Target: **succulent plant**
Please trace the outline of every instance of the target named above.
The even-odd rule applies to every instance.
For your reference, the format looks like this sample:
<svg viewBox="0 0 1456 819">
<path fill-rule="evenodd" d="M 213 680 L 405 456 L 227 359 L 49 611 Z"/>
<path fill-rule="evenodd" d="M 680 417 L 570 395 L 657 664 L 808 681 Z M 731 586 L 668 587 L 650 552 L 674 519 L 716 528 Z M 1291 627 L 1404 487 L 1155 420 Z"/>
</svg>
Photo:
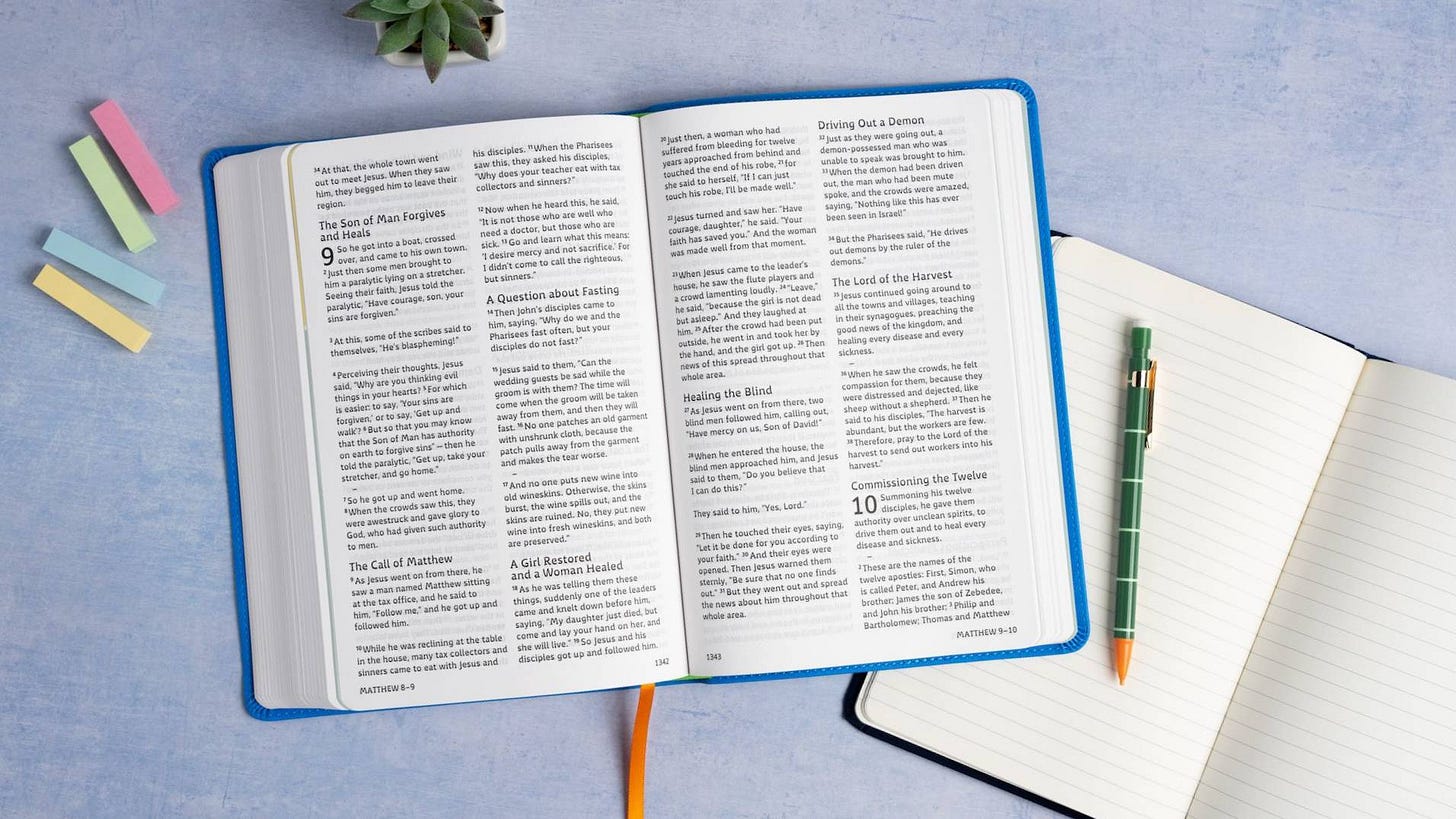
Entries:
<svg viewBox="0 0 1456 819">
<path fill-rule="evenodd" d="M 444 65 L 451 45 L 479 59 L 488 59 L 487 41 L 480 27 L 482 19 L 503 13 L 503 8 L 488 0 L 363 0 L 346 11 L 345 16 L 356 20 L 389 24 L 380 38 L 376 54 L 383 55 L 403 50 L 418 43 L 429 79 L 433 84 Z"/>
</svg>

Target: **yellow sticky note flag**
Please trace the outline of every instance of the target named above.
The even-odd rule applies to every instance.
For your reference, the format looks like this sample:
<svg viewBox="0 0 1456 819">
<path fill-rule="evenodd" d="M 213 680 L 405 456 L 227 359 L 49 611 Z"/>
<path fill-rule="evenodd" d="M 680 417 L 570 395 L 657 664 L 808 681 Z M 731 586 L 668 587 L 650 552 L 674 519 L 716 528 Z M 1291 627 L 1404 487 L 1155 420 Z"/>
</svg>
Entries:
<svg viewBox="0 0 1456 819">
<path fill-rule="evenodd" d="M 107 303 L 87 289 L 46 263 L 34 281 L 36 287 L 102 331 L 132 352 L 139 352 L 151 337 L 151 332 Z"/>
</svg>

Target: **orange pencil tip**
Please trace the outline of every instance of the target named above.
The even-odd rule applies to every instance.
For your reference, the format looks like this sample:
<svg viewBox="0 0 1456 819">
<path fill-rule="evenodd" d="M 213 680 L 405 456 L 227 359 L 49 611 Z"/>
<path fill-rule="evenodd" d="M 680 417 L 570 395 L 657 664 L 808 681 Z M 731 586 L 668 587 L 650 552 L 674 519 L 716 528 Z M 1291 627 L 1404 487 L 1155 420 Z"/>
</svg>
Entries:
<svg viewBox="0 0 1456 819">
<path fill-rule="evenodd" d="M 1113 638 L 1115 665 L 1120 685 L 1124 685 L 1131 659 L 1134 640 L 1123 638 Z"/>
</svg>

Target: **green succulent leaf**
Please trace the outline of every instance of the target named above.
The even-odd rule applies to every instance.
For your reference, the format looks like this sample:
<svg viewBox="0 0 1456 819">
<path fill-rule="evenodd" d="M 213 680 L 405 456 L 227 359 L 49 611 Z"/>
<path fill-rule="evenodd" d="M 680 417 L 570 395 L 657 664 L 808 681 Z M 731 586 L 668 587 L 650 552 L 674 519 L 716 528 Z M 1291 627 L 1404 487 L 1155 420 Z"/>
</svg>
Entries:
<svg viewBox="0 0 1456 819">
<path fill-rule="evenodd" d="M 486 17 L 499 15 L 504 13 L 504 9 L 497 4 L 488 0 L 461 0 L 464 2 L 481 17 Z"/>
<path fill-rule="evenodd" d="M 402 18 L 406 15 L 380 10 L 371 5 L 371 0 L 364 0 L 344 12 L 344 16 L 358 20 L 373 22 L 392 22 Z"/>
<path fill-rule="evenodd" d="M 406 0 L 407 5 L 412 9 L 417 10 L 423 9 L 430 4 L 431 0 Z"/>
<path fill-rule="evenodd" d="M 406 19 L 411 35 L 417 40 L 424 27 L 426 12 L 424 8 L 416 11 Z"/>
<path fill-rule="evenodd" d="M 425 9 L 425 30 L 432 33 L 440 39 L 448 42 L 449 37 L 450 17 L 440 0 L 432 0 L 431 4 Z"/>
<path fill-rule="evenodd" d="M 459 0 L 443 0 L 442 4 L 448 14 L 452 28 L 456 26 L 464 28 L 475 28 L 478 32 L 480 16 Z M 460 40 L 456 39 L 457 45 Z"/>
<path fill-rule="evenodd" d="M 489 59 L 487 40 L 477 25 L 465 26 L 452 23 L 451 28 L 451 37 L 461 50 L 478 59 L 485 60 Z"/>
<path fill-rule="evenodd" d="M 372 0 L 372 5 L 375 9 L 396 14 L 400 16 L 406 16 L 414 10 L 406 0 Z"/>
<path fill-rule="evenodd" d="M 376 55 L 384 55 L 397 52 L 413 44 L 419 39 L 420 31 L 417 26 L 412 32 L 410 23 L 416 15 L 412 15 L 406 19 L 395 22 L 390 25 L 379 39 Z"/>
<path fill-rule="evenodd" d="M 448 53 L 449 48 L 447 39 L 440 37 L 428 27 L 423 30 L 421 42 L 423 60 L 427 75 L 431 83 L 435 82 L 444 66 Z"/>
</svg>

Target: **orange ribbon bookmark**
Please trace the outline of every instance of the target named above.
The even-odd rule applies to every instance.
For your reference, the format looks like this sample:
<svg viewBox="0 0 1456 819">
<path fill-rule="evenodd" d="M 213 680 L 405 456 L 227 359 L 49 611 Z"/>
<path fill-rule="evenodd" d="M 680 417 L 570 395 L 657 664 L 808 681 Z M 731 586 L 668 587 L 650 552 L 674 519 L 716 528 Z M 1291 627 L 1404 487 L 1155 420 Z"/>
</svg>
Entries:
<svg viewBox="0 0 1456 819">
<path fill-rule="evenodd" d="M 648 732 L 655 689 L 654 684 L 647 684 L 640 687 L 630 749 L 626 812 L 627 819 L 644 819 L 645 772 Z"/>
</svg>

